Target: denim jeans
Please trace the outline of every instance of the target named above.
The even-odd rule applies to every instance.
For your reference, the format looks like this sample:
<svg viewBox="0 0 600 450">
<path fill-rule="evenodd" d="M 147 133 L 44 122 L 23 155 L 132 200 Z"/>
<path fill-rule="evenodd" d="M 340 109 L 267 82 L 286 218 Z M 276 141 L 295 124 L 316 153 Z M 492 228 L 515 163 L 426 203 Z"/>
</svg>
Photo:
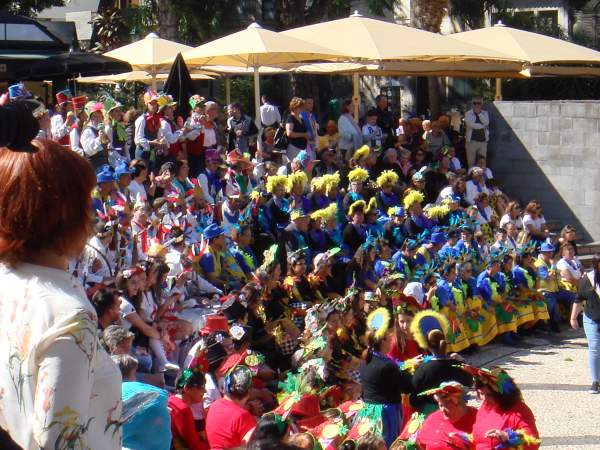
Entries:
<svg viewBox="0 0 600 450">
<path fill-rule="evenodd" d="M 592 320 L 584 313 L 583 316 L 583 327 L 587 338 L 589 351 L 588 354 L 590 370 L 593 382 L 597 382 L 600 381 L 600 325 Z"/>
</svg>

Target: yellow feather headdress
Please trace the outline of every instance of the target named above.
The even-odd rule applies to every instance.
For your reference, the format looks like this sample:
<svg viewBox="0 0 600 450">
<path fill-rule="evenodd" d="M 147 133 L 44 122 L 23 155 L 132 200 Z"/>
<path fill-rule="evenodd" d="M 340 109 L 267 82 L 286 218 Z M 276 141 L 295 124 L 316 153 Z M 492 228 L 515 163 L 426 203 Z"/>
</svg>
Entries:
<svg viewBox="0 0 600 450">
<path fill-rule="evenodd" d="M 388 330 L 390 325 L 390 313 L 386 308 L 380 307 L 371 312 L 368 316 L 366 321 L 368 329 L 375 332 L 375 337 L 379 339 L 383 338 Z"/>
<path fill-rule="evenodd" d="M 273 175 L 267 177 L 266 188 L 267 192 L 272 193 L 273 193 L 274 190 L 276 186 L 280 186 L 281 185 L 285 187 L 287 183 L 287 177 L 284 175 Z"/>
<path fill-rule="evenodd" d="M 325 186 L 324 187 L 325 178 L 323 177 L 316 177 L 311 180 L 310 187 L 311 185 L 311 190 L 322 190 Z"/>
<path fill-rule="evenodd" d="M 447 318 L 438 312 L 431 310 L 424 310 L 417 313 L 414 317 L 410 327 L 411 333 L 418 344 L 423 349 L 427 349 L 429 348 L 427 336 L 432 330 L 437 329 L 443 332 L 444 336 L 448 336 L 449 324 Z"/>
<path fill-rule="evenodd" d="M 353 155 L 351 159 L 356 162 L 360 162 L 361 160 L 362 159 L 368 156 L 370 152 L 370 149 L 368 145 L 363 145 L 363 146 L 357 149 Z"/>
<path fill-rule="evenodd" d="M 431 219 L 440 219 L 448 215 L 450 211 L 450 207 L 446 204 L 441 205 L 433 205 L 425 208 L 424 212 L 427 217 Z"/>
<path fill-rule="evenodd" d="M 348 173 L 348 178 L 350 182 L 362 182 L 366 181 L 369 177 L 369 175 L 368 171 L 362 168 L 358 167 Z"/>
<path fill-rule="evenodd" d="M 368 203 L 365 213 L 368 214 L 374 211 L 377 211 L 377 202 L 375 197 L 371 197 L 371 198 Z"/>
<path fill-rule="evenodd" d="M 288 193 L 292 191 L 294 185 L 302 185 L 303 189 L 308 182 L 308 178 L 305 172 L 301 171 L 297 171 L 287 176 L 287 182 L 286 189 Z"/>
<path fill-rule="evenodd" d="M 350 205 L 348 215 L 351 217 L 357 210 L 361 210 L 365 212 L 367 205 L 365 201 L 363 200 L 358 200 L 356 201 Z"/>
<path fill-rule="evenodd" d="M 328 207 L 321 209 L 315 211 L 310 215 L 311 219 L 321 219 L 324 223 L 332 218 L 334 218 L 337 212 L 337 206 L 335 203 L 331 203 Z"/>
<path fill-rule="evenodd" d="M 405 196 L 403 202 L 405 210 L 409 210 L 412 205 L 416 203 L 422 203 L 425 199 L 424 195 L 420 192 L 413 189 L 410 193 Z"/>
<path fill-rule="evenodd" d="M 328 194 L 331 190 L 333 186 L 339 186 L 341 180 L 339 172 L 335 172 L 334 174 L 326 174 L 322 176 L 323 181 L 323 185 L 325 189 L 325 193 Z"/>
<path fill-rule="evenodd" d="M 377 184 L 381 189 L 384 185 L 389 184 L 395 185 L 398 183 L 399 177 L 397 173 L 391 170 L 384 170 L 379 176 L 376 181 Z"/>
</svg>

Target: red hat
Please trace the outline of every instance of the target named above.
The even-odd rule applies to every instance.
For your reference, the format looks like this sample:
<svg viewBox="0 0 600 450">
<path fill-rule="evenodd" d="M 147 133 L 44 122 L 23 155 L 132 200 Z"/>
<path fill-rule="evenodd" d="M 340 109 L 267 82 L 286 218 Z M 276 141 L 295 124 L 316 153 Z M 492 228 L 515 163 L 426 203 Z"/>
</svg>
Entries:
<svg viewBox="0 0 600 450">
<path fill-rule="evenodd" d="M 304 418 L 312 418 L 320 415 L 320 398 L 315 394 L 303 394 L 299 400 L 295 400 L 296 394 L 292 393 L 291 395 L 285 398 L 273 412 L 286 417 L 292 414 Z"/>
<path fill-rule="evenodd" d="M 72 98 L 73 111 L 74 110 L 84 110 L 84 108 L 87 102 L 87 97 L 85 96 L 80 96 Z"/>
<path fill-rule="evenodd" d="M 221 366 L 217 371 L 217 376 L 225 376 L 230 370 L 243 363 L 245 359 L 248 354 L 248 350 L 243 350 L 230 354 Z"/>
<path fill-rule="evenodd" d="M 67 102 L 73 97 L 68 89 L 58 92 L 56 95 L 56 102 L 59 106 L 60 105 Z"/>
<path fill-rule="evenodd" d="M 229 333 L 229 329 L 228 322 L 226 317 L 221 315 L 210 315 L 206 317 L 206 321 L 204 327 L 199 331 L 203 335 L 207 335 L 214 332 L 220 331 L 224 332 Z"/>
<path fill-rule="evenodd" d="M 241 152 L 238 150 L 231 150 L 227 155 L 227 164 L 231 166 L 233 166 L 239 163 L 242 163 L 246 165 L 254 165 L 247 158 L 243 156 Z"/>
</svg>

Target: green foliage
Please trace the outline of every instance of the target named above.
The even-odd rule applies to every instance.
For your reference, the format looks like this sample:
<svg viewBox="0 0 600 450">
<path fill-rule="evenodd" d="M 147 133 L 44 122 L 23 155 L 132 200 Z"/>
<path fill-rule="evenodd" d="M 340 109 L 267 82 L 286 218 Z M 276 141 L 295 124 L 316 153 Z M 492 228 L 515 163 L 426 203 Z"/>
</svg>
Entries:
<svg viewBox="0 0 600 450">
<path fill-rule="evenodd" d="M 450 0 L 450 8 L 449 12 L 452 17 L 459 20 L 470 29 L 477 29 L 483 27 L 485 14 L 491 11 L 499 11 L 501 14 L 509 10 L 512 5 L 510 0 Z"/>
<path fill-rule="evenodd" d="M 46 8 L 53 6 L 64 6 L 64 0 L 21 0 L 17 1 L 11 0 L 0 0 L 0 10 L 7 11 L 14 14 L 26 16 L 34 18 L 37 13 Z"/>
<path fill-rule="evenodd" d="M 95 28 L 96 36 L 96 41 L 92 51 L 103 53 L 125 44 L 127 26 L 120 9 L 114 8 L 107 8 L 100 12 L 92 21 Z"/>
</svg>

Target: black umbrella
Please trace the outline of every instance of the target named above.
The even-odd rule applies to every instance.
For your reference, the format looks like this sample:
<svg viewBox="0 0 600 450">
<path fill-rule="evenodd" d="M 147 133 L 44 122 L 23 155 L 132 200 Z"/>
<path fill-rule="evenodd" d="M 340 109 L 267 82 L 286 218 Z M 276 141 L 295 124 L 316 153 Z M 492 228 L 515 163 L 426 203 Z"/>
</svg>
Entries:
<svg viewBox="0 0 600 450">
<path fill-rule="evenodd" d="M 190 112 L 189 98 L 195 93 L 195 88 L 188 69 L 180 52 L 176 57 L 164 86 L 164 91 L 173 97 L 178 103 L 177 110 L 178 115 L 187 118 Z"/>
<path fill-rule="evenodd" d="M 56 55 L 40 61 L 34 64 L 26 66 L 17 72 L 17 78 L 23 80 L 71 79 L 81 76 L 91 76 L 108 75 L 132 71 L 131 65 L 126 62 L 105 56 L 101 54 L 80 52 L 73 51 Z"/>
</svg>

